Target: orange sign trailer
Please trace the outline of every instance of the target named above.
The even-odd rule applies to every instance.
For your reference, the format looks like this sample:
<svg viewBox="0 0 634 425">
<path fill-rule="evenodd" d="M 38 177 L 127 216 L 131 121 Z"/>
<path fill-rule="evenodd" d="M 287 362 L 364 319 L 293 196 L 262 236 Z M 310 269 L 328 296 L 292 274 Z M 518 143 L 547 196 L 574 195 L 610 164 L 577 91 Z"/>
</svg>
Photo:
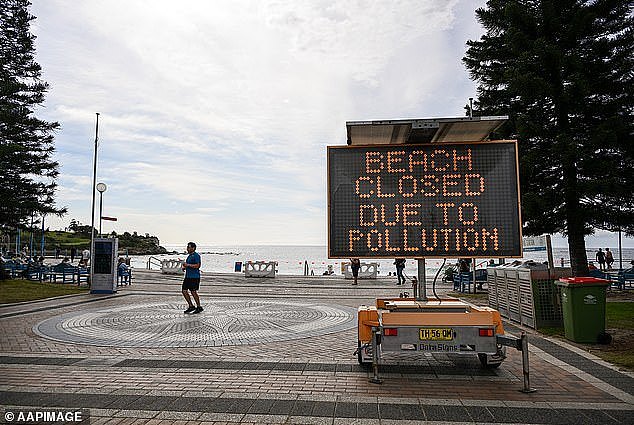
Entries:
<svg viewBox="0 0 634 425">
<path fill-rule="evenodd" d="M 496 336 L 505 334 L 499 311 L 486 307 L 476 307 L 453 298 L 438 299 L 419 301 L 414 298 L 398 298 L 396 299 L 377 299 L 375 306 L 360 306 L 358 310 L 358 346 L 357 353 L 359 364 L 371 364 L 376 348 L 372 345 L 373 329 L 381 331 L 378 342 L 380 351 L 472 354 L 477 353 L 483 366 L 488 367 L 498 367 L 505 358 L 505 347 L 498 344 Z"/>
</svg>

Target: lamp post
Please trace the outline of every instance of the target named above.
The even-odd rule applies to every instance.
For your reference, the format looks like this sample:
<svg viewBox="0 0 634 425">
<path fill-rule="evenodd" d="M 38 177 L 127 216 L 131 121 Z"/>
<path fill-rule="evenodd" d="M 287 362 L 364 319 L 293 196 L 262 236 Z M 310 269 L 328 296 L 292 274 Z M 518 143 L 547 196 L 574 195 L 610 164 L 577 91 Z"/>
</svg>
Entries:
<svg viewBox="0 0 634 425">
<path fill-rule="evenodd" d="M 102 231 L 102 197 L 103 193 L 107 190 L 107 188 L 106 184 L 102 183 L 97 183 L 96 188 L 99 192 L 100 196 L 99 207 L 99 237 L 101 237 Z"/>
<path fill-rule="evenodd" d="M 41 244 L 41 256 L 44 257 L 45 255 L 45 215 L 46 214 L 42 215 L 42 225 Z"/>
<path fill-rule="evenodd" d="M 90 285 L 92 285 L 93 279 L 93 272 L 94 267 L 92 267 L 93 262 L 92 259 L 94 256 L 94 220 L 95 198 L 96 179 L 97 165 L 98 136 L 98 131 L 99 113 L 96 113 L 96 125 L 94 145 L 94 157 L 93 168 L 92 191 L 92 196 L 91 219 L 91 233 L 90 256 Z"/>
<path fill-rule="evenodd" d="M 619 226 L 618 232 L 618 236 L 619 256 L 619 271 L 622 271 L 623 269 L 623 264 L 622 245 L 622 236 L 621 229 Z"/>
<path fill-rule="evenodd" d="M 20 247 L 21 243 L 21 230 L 17 225 L 16 228 L 16 238 L 15 251 L 15 255 L 18 256 L 19 255 L 21 251 Z"/>
<path fill-rule="evenodd" d="M 29 259 L 32 259 L 33 257 L 33 242 L 34 226 L 33 228 L 34 220 L 34 213 L 32 212 L 31 220 L 30 233 L 30 238 L 29 255 Z"/>
</svg>

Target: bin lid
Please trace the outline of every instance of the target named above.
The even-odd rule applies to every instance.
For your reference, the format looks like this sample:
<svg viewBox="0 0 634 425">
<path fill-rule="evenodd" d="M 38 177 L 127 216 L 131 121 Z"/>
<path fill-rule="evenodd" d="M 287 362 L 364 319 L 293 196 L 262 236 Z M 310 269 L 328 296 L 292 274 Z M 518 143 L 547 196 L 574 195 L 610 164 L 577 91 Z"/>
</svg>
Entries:
<svg viewBox="0 0 634 425">
<path fill-rule="evenodd" d="M 609 280 L 592 277 L 569 277 L 567 278 L 560 278 L 557 284 L 562 286 L 583 285 L 597 285 L 601 286 L 606 285 L 611 285 Z"/>
</svg>

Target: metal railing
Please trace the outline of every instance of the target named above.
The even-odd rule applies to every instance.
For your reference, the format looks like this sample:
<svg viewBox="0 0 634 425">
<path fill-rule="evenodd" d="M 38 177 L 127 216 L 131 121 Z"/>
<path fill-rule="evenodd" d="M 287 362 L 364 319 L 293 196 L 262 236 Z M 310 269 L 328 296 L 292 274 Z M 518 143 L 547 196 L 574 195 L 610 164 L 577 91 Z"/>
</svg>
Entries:
<svg viewBox="0 0 634 425">
<path fill-rule="evenodd" d="M 161 260 L 156 257 L 152 256 L 150 256 L 147 261 L 146 267 L 148 270 L 152 270 L 152 266 L 157 266 L 159 270 L 162 266 Z"/>
</svg>

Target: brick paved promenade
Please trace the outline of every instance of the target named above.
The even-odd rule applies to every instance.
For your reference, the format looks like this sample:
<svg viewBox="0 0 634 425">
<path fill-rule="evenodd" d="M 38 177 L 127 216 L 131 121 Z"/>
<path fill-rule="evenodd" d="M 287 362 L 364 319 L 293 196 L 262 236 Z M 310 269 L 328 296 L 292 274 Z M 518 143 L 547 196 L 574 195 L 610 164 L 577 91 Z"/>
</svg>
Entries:
<svg viewBox="0 0 634 425">
<path fill-rule="evenodd" d="M 180 278 L 161 275 L 157 272 L 137 271 L 132 286 L 122 288 L 115 296 L 80 295 L 24 304 L 0 307 L 0 402 L 5 413 L 38 408 L 84 409 L 90 412 L 91 424 L 223 424 L 227 423 L 352 424 L 465 423 L 634 424 L 634 377 L 561 341 L 543 338 L 529 332 L 531 385 L 537 392 L 522 394 L 521 354 L 510 348 L 507 359 L 498 370 L 482 370 L 476 356 L 424 355 L 416 359 L 387 355 L 381 370 L 383 385 L 368 383 L 369 373 L 356 363 L 356 306 L 373 303 L 376 296 L 397 296 L 401 290 L 393 280 L 362 281 L 358 288 L 336 277 L 280 277 L 273 279 L 246 279 L 240 275 L 207 274 L 203 277 L 201 291 L 205 311 L 199 315 L 183 316 L 185 303 L 180 294 Z M 507 323 L 507 332 L 518 334 L 520 329 Z M 447 285 L 441 285 L 438 292 L 447 292 Z"/>
</svg>

